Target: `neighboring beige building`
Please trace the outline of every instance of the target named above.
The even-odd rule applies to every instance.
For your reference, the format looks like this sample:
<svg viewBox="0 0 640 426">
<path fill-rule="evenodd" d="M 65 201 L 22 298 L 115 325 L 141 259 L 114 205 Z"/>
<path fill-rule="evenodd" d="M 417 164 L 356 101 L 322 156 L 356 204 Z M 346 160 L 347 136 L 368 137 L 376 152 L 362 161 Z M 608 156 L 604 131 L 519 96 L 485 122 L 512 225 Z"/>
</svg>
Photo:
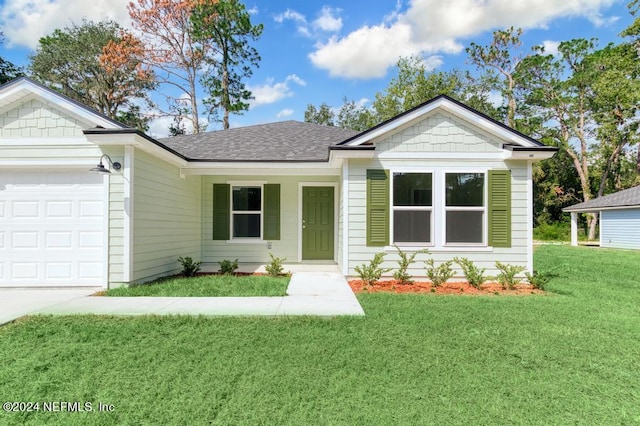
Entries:
<svg viewBox="0 0 640 426">
<path fill-rule="evenodd" d="M 409 251 L 426 247 L 437 262 L 466 256 L 493 274 L 495 260 L 521 265 L 532 271 L 532 163 L 552 156 L 555 151 L 447 97 L 439 97 L 364 132 L 290 121 L 158 140 L 116 122 L 24 77 L 0 87 L 0 286 L 111 286 L 144 281 L 179 272 L 178 256 L 191 256 L 213 271 L 221 259 L 239 259 L 245 266 L 265 264 L 270 254 L 287 258 L 287 263 L 337 264 L 346 275 L 354 275 L 354 267 L 370 260 L 376 252 L 388 252 L 388 267 L 395 263 L 395 244 Z M 92 174 L 87 171 L 100 162 L 112 173 Z M 425 274 L 419 265 L 411 272 L 417 276 Z"/>
</svg>

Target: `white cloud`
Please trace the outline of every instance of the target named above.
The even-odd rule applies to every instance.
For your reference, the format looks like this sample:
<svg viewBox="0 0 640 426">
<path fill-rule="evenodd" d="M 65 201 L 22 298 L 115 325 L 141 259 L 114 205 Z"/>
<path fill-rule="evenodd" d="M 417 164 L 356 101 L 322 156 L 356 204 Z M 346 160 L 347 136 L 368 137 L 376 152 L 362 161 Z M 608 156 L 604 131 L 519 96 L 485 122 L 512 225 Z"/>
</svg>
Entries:
<svg viewBox="0 0 640 426">
<path fill-rule="evenodd" d="M 300 86 L 305 86 L 306 82 L 296 75 L 292 74 L 285 78 L 285 80 L 281 82 L 274 82 L 273 79 L 269 79 L 265 84 L 256 86 L 248 86 L 248 89 L 251 91 L 254 98 L 250 103 L 252 107 L 274 103 L 282 99 L 293 96 L 294 92 L 290 87 L 289 83 L 292 82 Z"/>
<path fill-rule="evenodd" d="M 275 22 L 282 23 L 286 20 L 290 20 L 296 22 L 297 31 L 306 36 L 310 36 L 310 32 L 308 27 L 308 23 L 305 16 L 300 13 L 296 11 L 291 9 L 287 9 L 286 11 L 274 17 Z"/>
<path fill-rule="evenodd" d="M 559 54 L 558 50 L 560 43 L 559 41 L 545 40 L 544 40 L 542 44 L 542 46 L 544 50 L 544 54 L 549 55 L 558 56 Z"/>
<path fill-rule="evenodd" d="M 257 6 L 255 6 L 247 10 L 247 12 L 251 15 L 255 15 L 259 13 L 259 10 Z"/>
<path fill-rule="evenodd" d="M 111 19 L 125 26 L 129 26 L 129 18 L 127 8 L 129 0 L 94 0 L 90 1 L 82 0 L 6 0 L 0 6 L 0 27 L 4 33 L 8 47 L 21 46 L 33 49 L 37 47 L 39 38 L 50 34 L 54 29 L 81 23 L 83 18 L 96 21 Z"/>
<path fill-rule="evenodd" d="M 362 79 L 382 77 L 397 61 L 399 57 L 408 55 L 427 56 L 442 53 L 459 53 L 464 48 L 458 40 L 471 37 L 480 33 L 510 26 L 526 28 L 541 28 L 556 18 L 581 16 L 588 19 L 597 26 L 610 23 L 618 18 L 603 18 L 599 9 L 612 5 L 617 0 L 540 0 L 518 1 L 492 0 L 413 0 L 406 11 L 400 12 L 399 4 L 379 25 L 364 26 L 342 37 L 334 36 L 324 43 L 318 43 L 309 58 L 316 67 L 328 70 L 331 76 Z"/>
<path fill-rule="evenodd" d="M 293 115 L 294 111 L 291 109 L 287 108 L 282 110 L 275 116 L 278 118 L 288 117 L 292 115 Z"/>
<path fill-rule="evenodd" d="M 336 15 L 340 14 L 341 9 L 333 8 L 326 6 L 324 6 L 321 11 L 319 16 L 313 23 L 314 28 L 327 32 L 338 32 L 342 27 L 342 19 Z"/>
</svg>

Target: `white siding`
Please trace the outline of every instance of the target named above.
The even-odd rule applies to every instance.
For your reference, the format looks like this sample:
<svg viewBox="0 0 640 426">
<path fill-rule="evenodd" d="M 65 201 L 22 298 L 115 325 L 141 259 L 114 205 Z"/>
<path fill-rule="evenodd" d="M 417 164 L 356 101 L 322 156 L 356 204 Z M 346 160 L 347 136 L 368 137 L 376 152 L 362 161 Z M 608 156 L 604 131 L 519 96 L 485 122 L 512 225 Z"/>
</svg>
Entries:
<svg viewBox="0 0 640 426">
<path fill-rule="evenodd" d="M 634 208 L 615 210 L 606 210 L 601 212 L 601 224 L 600 230 L 602 247 L 632 249 L 640 249 L 640 207 Z"/>
<path fill-rule="evenodd" d="M 201 177 L 197 176 L 180 177 L 179 168 L 137 149 L 134 154 L 134 161 L 132 190 L 133 206 L 133 260 L 132 281 L 140 282 L 179 272 L 181 268 L 176 259 L 181 256 L 189 256 L 199 261 L 202 255 L 201 212 Z"/>
<path fill-rule="evenodd" d="M 349 222 L 349 256 L 348 275 L 355 275 L 354 267 L 370 261 L 375 253 L 383 251 L 384 247 L 366 247 L 366 169 L 378 169 L 431 170 L 437 173 L 462 172 L 470 168 L 476 170 L 511 169 L 512 203 L 512 246 L 508 248 L 479 247 L 467 249 L 463 247 L 429 248 L 431 257 L 438 263 L 458 257 L 467 257 L 486 270 L 487 274 L 496 275 L 495 261 L 528 267 L 528 259 L 530 248 L 528 242 L 528 220 L 527 199 L 532 196 L 527 191 L 527 163 L 523 161 L 512 161 L 506 162 L 501 159 L 499 148 L 501 141 L 491 139 L 481 132 L 473 132 L 473 127 L 453 117 L 437 113 L 376 143 L 376 154 L 383 157 L 386 152 L 407 153 L 406 158 L 362 160 L 349 160 L 349 210 L 347 214 Z M 456 159 L 456 152 L 475 152 L 496 153 L 494 159 Z M 451 159 L 411 158 L 414 152 L 451 152 Z M 427 257 L 423 255 L 418 257 L 418 261 L 410 272 L 416 276 L 425 276 L 423 261 Z M 397 268 L 395 249 L 387 249 L 385 267 Z M 443 221 L 436 216 L 434 222 L 434 232 L 441 232 Z M 434 206 L 434 214 L 438 213 L 439 206 Z"/>
<path fill-rule="evenodd" d="M 321 182 L 339 182 L 339 177 L 323 176 L 306 176 L 300 177 L 270 176 L 266 175 L 245 177 L 241 176 L 226 177 L 222 176 L 209 176 L 203 177 L 202 193 L 203 201 L 202 212 L 203 260 L 215 268 L 220 260 L 225 259 L 233 260 L 237 258 L 240 262 L 249 263 L 264 263 L 269 261 L 269 253 L 281 258 L 287 258 L 286 263 L 294 263 L 298 261 L 299 217 L 299 203 L 298 194 L 300 182 L 310 183 Z M 272 250 L 267 249 L 267 241 L 247 242 L 229 242 L 212 239 L 213 231 L 212 225 L 213 221 L 213 183 L 225 183 L 229 181 L 262 182 L 281 185 L 281 204 L 280 208 L 281 220 L 281 231 L 280 240 L 272 241 Z M 339 184 L 335 191 L 340 192 Z M 337 202 L 334 209 L 339 209 Z"/>
<path fill-rule="evenodd" d="M 50 106 L 38 100 L 33 99 L 24 102 L 12 109 L 0 115 L 0 137 L 7 138 L 30 137 L 83 137 L 82 130 L 88 128 L 89 126 Z"/>
</svg>

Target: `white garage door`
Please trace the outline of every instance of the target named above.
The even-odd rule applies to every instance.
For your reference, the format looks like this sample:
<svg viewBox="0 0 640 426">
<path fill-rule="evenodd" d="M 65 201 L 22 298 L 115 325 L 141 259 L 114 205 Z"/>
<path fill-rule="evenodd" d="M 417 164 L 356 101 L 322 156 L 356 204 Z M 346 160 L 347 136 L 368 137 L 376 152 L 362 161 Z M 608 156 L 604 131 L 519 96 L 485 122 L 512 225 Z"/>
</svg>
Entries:
<svg viewBox="0 0 640 426">
<path fill-rule="evenodd" d="M 0 286 L 91 286 L 102 285 L 103 267 L 103 200 L 104 196 L 102 176 L 85 172 L 42 172 L 5 170 L 0 173 Z"/>
</svg>

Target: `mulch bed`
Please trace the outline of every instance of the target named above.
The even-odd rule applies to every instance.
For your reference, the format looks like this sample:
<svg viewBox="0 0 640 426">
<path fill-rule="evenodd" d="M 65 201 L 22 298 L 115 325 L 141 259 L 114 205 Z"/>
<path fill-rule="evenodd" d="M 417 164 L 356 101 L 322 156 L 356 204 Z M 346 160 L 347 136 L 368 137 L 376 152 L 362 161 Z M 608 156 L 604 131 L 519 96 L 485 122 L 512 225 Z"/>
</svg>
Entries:
<svg viewBox="0 0 640 426">
<path fill-rule="evenodd" d="M 488 295 L 492 294 L 517 295 L 545 294 L 544 291 L 532 288 L 530 284 L 518 284 L 515 289 L 503 289 L 500 284 L 491 282 L 483 284 L 480 289 L 475 288 L 466 282 L 449 282 L 435 288 L 430 282 L 419 282 L 417 281 L 412 284 L 404 284 L 394 280 L 387 280 L 378 282 L 372 286 L 368 286 L 361 280 L 354 279 L 348 281 L 351 288 L 355 293 L 370 293 L 381 292 L 400 293 L 437 294 Z"/>
</svg>

